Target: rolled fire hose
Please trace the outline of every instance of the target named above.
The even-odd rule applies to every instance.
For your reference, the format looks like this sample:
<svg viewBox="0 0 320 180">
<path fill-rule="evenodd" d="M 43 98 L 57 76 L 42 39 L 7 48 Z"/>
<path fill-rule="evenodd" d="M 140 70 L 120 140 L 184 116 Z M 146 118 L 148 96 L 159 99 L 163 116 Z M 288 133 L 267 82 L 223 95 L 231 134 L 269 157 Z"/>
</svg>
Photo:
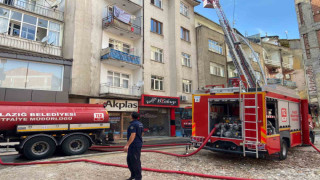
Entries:
<svg viewBox="0 0 320 180">
<path fill-rule="evenodd" d="M 128 166 L 119 164 L 101 162 L 92 160 L 84 159 L 69 160 L 61 161 L 47 161 L 39 162 L 19 163 L 5 163 L 0 159 L 0 163 L 1 165 L 12 166 L 33 165 L 46 164 L 61 164 L 79 162 L 85 162 L 97 164 L 101 165 L 119 167 L 124 168 L 128 168 Z M 244 180 L 248 178 L 241 178 L 224 176 L 210 175 L 197 173 L 181 171 L 168 170 L 164 170 L 148 168 L 142 168 L 142 170 L 147 171 L 162 173 L 177 174 L 185 175 L 190 176 L 194 176 L 207 178 L 218 179 L 239 180 Z M 191 153 L 186 155 L 176 154 L 158 151 L 148 150 L 144 150 L 141 152 L 153 152 L 165 154 L 180 157 L 186 157 L 194 155 L 202 149 L 208 141 L 214 132 L 215 132 L 216 128 L 214 128 L 199 148 L 195 151 Z M 121 150 L 117 150 L 115 151 L 119 151 Z M 121 151 L 123 151 L 122 148 Z"/>
</svg>

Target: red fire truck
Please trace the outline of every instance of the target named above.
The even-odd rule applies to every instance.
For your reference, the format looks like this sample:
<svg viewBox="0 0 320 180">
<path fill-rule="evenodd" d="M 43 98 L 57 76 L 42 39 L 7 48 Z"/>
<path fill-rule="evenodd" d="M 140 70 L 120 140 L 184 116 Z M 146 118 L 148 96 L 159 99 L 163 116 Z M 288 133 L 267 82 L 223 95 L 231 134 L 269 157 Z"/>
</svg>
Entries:
<svg viewBox="0 0 320 180">
<path fill-rule="evenodd" d="M 27 158 L 30 159 L 39 159 L 46 158 L 52 155 L 58 147 L 66 155 L 77 155 L 86 152 L 92 144 L 105 140 L 105 130 L 110 127 L 108 114 L 103 105 L 77 104 L 57 103 L 44 103 L 22 102 L 0 102 L 0 146 L 13 147 Z"/>
<path fill-rule="evenodd" d="M 221 152 L 237 153 L 245 155 L 253 155 L 257 157 L 279 153 L 280 160 L 286 159 L 288 150 L 290 148 L 304 144 L 308 144 L 309 138 L 314 140 L 314 134 L 308 118 L 308 101 L 299 99 L 296 95 L 290 95 L 286 89 L 265 87 L 257 91 L 254 90 L 242 93 L 240 88 L 230 88 L 212 89 L 210 94 L 205 94 L 193 95 L 193 103 L 192 142 L 199 144 L 211 131 L 215 126 L 217 129 L 206 145 L 205 149 Z"/>
<path fill-rule="evenodd" d="M 184 108 L 181 116 L 181 126 L 182 136 L 185 137 L 183 136 L 189 137 L 191 136 L 192 124 L 192 106 L 188 106 Z"/>
</svg>

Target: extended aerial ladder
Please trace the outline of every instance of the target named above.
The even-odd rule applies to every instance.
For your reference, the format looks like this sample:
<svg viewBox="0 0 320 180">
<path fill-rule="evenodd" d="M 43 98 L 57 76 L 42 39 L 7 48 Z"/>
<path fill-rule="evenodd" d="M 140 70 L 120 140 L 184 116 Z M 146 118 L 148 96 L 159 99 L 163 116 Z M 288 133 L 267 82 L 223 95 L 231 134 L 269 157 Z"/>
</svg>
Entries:
<svg viewBox="0 0 320 180">
<path fill-rule="evenodd" d="M 243 144 L 242 142 L 244 156 L 249 153 L 254 153 L 258 159 L 258 146 L 260 143 L 258 139 L 258 125 L 259 121 L 258 116 L 258 109 L 261 107 L 258 107 L 258 87 L 262 87 L 263 85 L 261 80 L 257 79 L 255 72 L 252 67 L 249 59 L 246 54 L 241 45 L 242 43 L 246 44 L 249 48 L 260 68 L 262 73 L 262 77 L 265 85 L 268 84 L 262 67 L 260 61 L 255 52 L 248 41 L 242 36 L 237 34 L 230 24 L 220 4 L 219 0 L 203 0 L 205 8 L 212 8 L 216 9 L 217 14 L 219 18 L 220 24 L 224 32 L 226 44 L 227 44 L 231 56 L 240 78 L 239 88 L 240 110 L 241 114 L 242 124 Z M 255 93 L 254 97 L 247 97 L 244 93 L 242 96 L 241 92 L 249 90 L 247 88 L 251 88 L 255 90 Z M 256 106 L 247 106 L 248 102 L 254 100 Z M 255 150 L 253 151 L 246 149 L 249 145 L 253 145 Z M 246 136 L 253 132 L 255 132 L 255 137 Z M 249 128 L 253 123 L 256 128 Z M 254 112 L 250 111 L 250 109 L 254 109 Z"/>
<path fill-rule="evenodd" d="M 261 70 L 264 83 L 267 83 L 264 72 L 258 57 L 251 46 L 249 42 L 243 37 L 237 34 L 231 26 L 220 4 L 219 0 L 203 0 L 205 8 L 212 8 L 216 9 L 217 14 L 219 18 L 220 24 L 224 32 L 226 44 L 227 44 L 231 56 L 236 69 L 239 75 L 240 79 L 243 83 L 243 87 L 250 88 L 256 88 L 257 84 L 260 88 L 262 85 L 261 80 L 259 81 L 256 77 L 255 72 L 252 67 L 250 62 L 243 49 L 240 43 L 245 43 L 250 49 Z"/>
</svg>

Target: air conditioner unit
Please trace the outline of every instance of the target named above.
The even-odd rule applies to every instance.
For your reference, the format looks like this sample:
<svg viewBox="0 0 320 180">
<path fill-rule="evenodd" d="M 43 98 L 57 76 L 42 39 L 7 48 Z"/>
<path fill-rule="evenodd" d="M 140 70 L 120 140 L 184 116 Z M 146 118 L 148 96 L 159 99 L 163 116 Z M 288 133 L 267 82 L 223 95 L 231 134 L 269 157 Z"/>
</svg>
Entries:
<svg viewBox="0 0 320 180">
<path fill-rule="evenodd" d="M 188 101 L 188 97 L 186 96 L 182 96 L 184 95 L 180 96 L 180 100 L 183 101 Z"/>
</svg>

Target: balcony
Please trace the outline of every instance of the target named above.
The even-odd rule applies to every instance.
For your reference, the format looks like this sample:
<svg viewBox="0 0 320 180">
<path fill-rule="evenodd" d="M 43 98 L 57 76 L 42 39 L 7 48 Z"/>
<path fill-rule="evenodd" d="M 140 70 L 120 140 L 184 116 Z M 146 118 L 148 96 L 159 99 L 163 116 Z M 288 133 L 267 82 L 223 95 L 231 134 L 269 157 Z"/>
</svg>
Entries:
<svg viewBox="0 0 320 180">
<path fill-rule="evenodd" d="M 16 48 L 39 53 L 48 54 L 56 56 L 61 56 L 62 54 L 62 52 L 61 47 L 53 46 L 48 44 L 44 44 L 40 42 L 30 40 L 26 39 L 19 38 L 8 35 L 0 34 L 0 45 L 9 47 Z"/>
<path fill-rule="evenodd" d="M 118 94 L 122 95 L 137 96 L 141 96 L 141 88 L 137 86 L 130 86 L 126 88 L 125 87 L 121 87 L 124 85 L 120 85 L 120 87 L 115 87 L 108 83 L 104 83 L 100 85 L 100 94 Z"/>
<path fill-rule="evenodd" d="M 142 9 L 143 4 L 143 0 L 107 0 L 109 3 L 110 4 L 114 5 L 122 9 L 131 14 L 134 14 L 141 9 Z"/>
<path fill-rule="evenodd" d="M 0 4 L 2 4 L 20 9 L 33 13 L 47 17 L 61 21 L 65 20 L 64 19 L 64 13 L 60 11 L 53 8 L 44 6 L 37 4 L 36 5 L 36 1 L 34 1 L 35 3 L 26 2 L 21 0 L 0 0 Z"/>
<path fill-rule="evenodd" d="M 267 80 L 268 84 L 277 84 L 285 86 L 289 88 L 293 89 L 297 88 L 296 82 L 285 80 L 272 78 L 268 78 Z M 282 83 L 283 80 L 283 85 Z"/>
<path fill-rule="evenodd" d="M 139 56 L 132 55 L 124 52 L 109 48 L 106 49 L 103 49 L 101 53 L 102 58 L 101 56 L 102 61 L 108 64 L 118 67 L 120 67 L 134 70 L 135 69 L 139 69 L 141 66 L 141 60 Z"/>
<path fill-rule="evenodd" d="M 106 30 L 108 32 L 127 38 L 127 39 L 136 40 L 141 38 L 141 23 L 140 18 L 137 18 L 135 21 L 131 20 L 131 22 L 127 24 L 119 20 L 115 17 L 112 15 L 109 16 L 103 19 L 103 26 Z"/>
</svg>

